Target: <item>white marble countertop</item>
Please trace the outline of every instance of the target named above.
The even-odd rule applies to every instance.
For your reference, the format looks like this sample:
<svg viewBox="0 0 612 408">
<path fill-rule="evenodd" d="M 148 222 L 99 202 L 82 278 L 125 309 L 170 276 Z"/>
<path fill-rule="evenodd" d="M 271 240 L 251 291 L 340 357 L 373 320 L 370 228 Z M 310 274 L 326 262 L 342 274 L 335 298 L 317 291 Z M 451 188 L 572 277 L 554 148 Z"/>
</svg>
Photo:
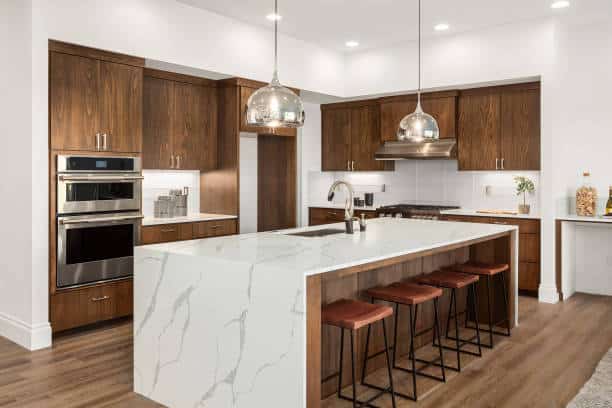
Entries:
<svg viewBox="0 0 612 408">
<path fill-rule="evenodd" d="M 538 213 L 522 214 L 515 214 L 517 215 L 509 214 L 500 214 L 480 213 L 473 209 L 455 209 L 453 210 L 447 210 L 441 211 L 441 214 L 446 215 L 476 216 L 487 217 L 509 218 L 524 219 L 539 219 L 541 218 Z M 507 211 L 512 211 L 511 209 Z"/>
<path fill-rule="evenodd" d="M 345 203 L 332 203 L 326 202 L 324 203 L 312 203 L 307 206 L 310 208 L 317 208 L 338 209 L 345 209 Z M 377 211 L 375 210 L 382 205 L 376 203 L 372 206 L 364 206 L 360 207 L 354 206 L 354 210 L 373 211 Z"/>
<path fill-rule="evenodd" d="M 591 223 L 612 223 L 612 217 L 608 217 L 601 215 L 591 217 L 572 215 L 565 216 L 559 216 L 555 219 L 562 221 L 584 222 Z"/>
<path fill-rule="evenodd" d="M 443 223 L 429 220 L 382 218 L 368 220 L 366 232 L 359 232 L 355 223 L 356 231 L 353 235 L 342 233 L 320 237 L 301 237 L 286 234 L 296 232 L 332 228 L 344 230 L 344 223 L 271 232 L 238 235 L 209 239 L 159 244 L 141 247 L 169 253 L 211 258 L 232 262 L 244 262 L 250 264 L 265 264 L 269 267 L 298 271 L 307 276 L 423 251 L 481 238 L 516 229 L 516 226 L 447 222 Z"/>
<path fill-rule="evenodd" d="M 195 222 L 208 221 L 230 219 L 237 219 L 237 216 L 233 215 L 216 214 L 204 213 L 195 213 L 185 216 L 181 217 L 163 218 L 147 217 L 143 218 L 142 222 L 142 226 L 164 225 L 169 224 L 184 223 Z"/>
</svg>

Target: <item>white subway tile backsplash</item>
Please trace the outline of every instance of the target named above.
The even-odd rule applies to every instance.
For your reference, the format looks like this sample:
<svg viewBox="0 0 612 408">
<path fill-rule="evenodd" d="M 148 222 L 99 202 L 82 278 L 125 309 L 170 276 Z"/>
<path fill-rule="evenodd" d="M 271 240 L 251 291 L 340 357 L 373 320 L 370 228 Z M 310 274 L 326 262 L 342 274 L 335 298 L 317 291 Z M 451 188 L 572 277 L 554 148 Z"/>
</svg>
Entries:
<svg viewBox="0 0 612 408">
<path fill-rule="evenodd" d="M 143 186 L 142 210 L 145 217 L 152 217 L 154 213 L 154 202 L 159 195 L 167 195 L 170 189 L 181 189 L 184 187 L 189 187 L 188 209 L 189 213 L 200 213 L 200 171 L 170 170 L 143 170 L 142 173 L 144 177 Z"/>
</svg>

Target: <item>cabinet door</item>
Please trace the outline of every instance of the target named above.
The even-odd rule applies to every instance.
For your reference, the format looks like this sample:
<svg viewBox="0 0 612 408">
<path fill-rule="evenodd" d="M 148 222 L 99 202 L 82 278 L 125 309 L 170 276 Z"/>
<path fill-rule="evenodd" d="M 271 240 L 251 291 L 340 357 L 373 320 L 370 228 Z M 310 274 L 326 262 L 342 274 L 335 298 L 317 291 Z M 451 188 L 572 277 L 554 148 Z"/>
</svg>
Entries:
<svg viewBox="0 0 612 408">
<path fill-rule="evenodd" d="M 440 139 L 456 138 L 456 110 L 457 100 L 456 96 L 442 97 L 428 97 L 427 95 L 423 95 L 422 102 L 422 107 L 425 112 L 433 116 L 436 120 L 438 124 L 440 132 Z"/>
<path fill-rule="evenodd" d="M 93 151 L 97 149 L 96 142 L 96 133 L 100 132 L 98 108 L 98 72 L 99 62 L 92 59 L 55 52 L 51 52 L 49 81 L 50 85 L 50 136 L 52 149 L 61 150 L 78 150 Z"/>
<path fill-rule="evenodd" d="M 218 147 L 217 130 L 217 89 L 210 87 L 203 87 L 202 103 L 202 107 L 204 118 L 204 128 L 199 143 L 200 143 L 199 170 L 204 171 L 213 170 L 217 168 L 218 159 L 217 152 Z"/>
<path fill-rule="evenodd" d="M 200 168 L 200 161 L 203 137 L 206 128 L 205 119 L 203 87 L 191 84 L 176 82 L 175 87 L 174 130 L 173 133 L 173 147 L 176 163 L 176 167 L 181 169 L 196 170 Z"/>
<path fill-rule="evenodd" d="M 351 149 L 351 170 L 360 171 L 380 171 L 385 169 L 385 162 L 375 160 L 374 156 L 381 143 L 379 129 L 379 110 L 377 105 L 357 107 L 351 109 L 351 123 L 350 121 L 351 137 L 350 143 Z"/>
<path fill-rule="evenodd" d="M 500 97 L 498 92 L 465 94 L 460 96 L 459 103 L 458 136 L 458 164 L 459 170 L 496 170 L 497 159 L 499 158 L 500 116 Z"/>
<path fill-rule="evenodd" d="M 331 109 L 322 109 L 322 171 L 346 171 L 350 170 L 351 117 L 351 108 L 335 108 Z"/>
<path fill-rule="evenodd" d="M 415 111 L 416 105 L 416 98 L 409 97 L 400 100 L 396 99 L 387 102 L 383 101 L 380 106 L 380 133 L 381 141 L 393 141 L 397 140 L 397 131 L 401 120 L 407 115 Z"/>
<path fill-rule="evenodd" d="M 100 66 L 100 120 L 102 132 L 106 135 L 106 145 L 103 144 L 103 150 L 117 152 L 140 152 L 142 147 L 143 83 L 143 69 L 141 68 L 127 65 L 101 61 Z"/>
<path fill-rule="evenodd" d="M 143 168 L 150 169 L 169 169 L 173 164 L 172 153 L 172 138 L 175 97 L 174 90 L 174 82 L 172 81 L 150 77 L 144 77 L 144 99 L 143 114 L 144 118 L 143 129 L 143 152 L 142 156 L 143 164 Z"/>
<path fill-rule="evenodd" d="M 319 208 L 309 207 L 309 225 L 312 226 L 321 225 L 340 222 L 344 222 L 344 210 L 338 209 Z"/>
<path fill-rule="evenodd" d="M 501 151 L 500 156 L 503 160 L 503 170 L 540 170 L 540 89 L 504 90 L 501 95 Z"/>
</svg>

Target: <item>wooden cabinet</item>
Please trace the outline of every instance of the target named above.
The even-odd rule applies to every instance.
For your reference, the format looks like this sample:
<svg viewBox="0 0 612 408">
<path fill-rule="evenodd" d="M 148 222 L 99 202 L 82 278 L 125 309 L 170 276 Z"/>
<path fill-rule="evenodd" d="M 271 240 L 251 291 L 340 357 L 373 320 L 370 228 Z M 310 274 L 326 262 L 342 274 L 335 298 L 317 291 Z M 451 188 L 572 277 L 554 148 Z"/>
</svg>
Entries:
<svg viewBox="0 0 612 408">
<path fill-rule="evenodd" d="M 215 168 L 217 163 L 216 106 L 216 90 L 213 83 L 208 80 L 155 70 L 147 69 L 145 73 L 144 88 L 144 134 L 143 167 L 153 169 L 211 170 Z"/>
<path fill-rule="evenodd" d="M 343 222 L 344 220 L 345 213 L 344 209 L 337 209 L 317 207 L 309 207 L 309 225 L 312 226 Z M 360 218 L 363 213 L 366 219 L 375 218 L 377 217 L 376 212 L 372 210 L 354 210 L 354 216 Z"/>
<path fill-rule="evenodd" d="M 484 223 L 507 225 L 515 225 L 519 227 L 519 289 L 525 294 L 536 295 L 539 287 L 540 279 L 540 221 L 533 219 L 521 219 L 494 217 L 447 215 L 442 215 L 440 219 L 450 221 Z"/>
<path fill-rule="evenodd" d="M 281 127 L 277 128 L 266 128 L 250 126 L 246 123 L 246 114 L 248 99 L 257 89 L 266 85 L 265 83 L 258 83 L 254 81 L 240 80 L 240 131 L 245 132 L 282 136 L 295 137 L 297 136 L 297 129 L 293 128 L 285 128 Z M 293 92 L 299 93 L 298 89 Z"/>
<path fill-rule="evenodd" d="M 143 226 L 141 229 L 141 244 L 144 245 L 178 241 L 237 234 L 237 221 L 234 219 L 220 220 L 196 222 L 168 224 L 149 226 Z"/>
<path fill-rule="evenodd" d="M 57 150 L 96 151 L 135 153 L 140 152 L 142 147 L 143 59 L 80 47 L 50 41 L 49 68 L 50 141 L 51 148 Z"/>
<path fill-rule="evenodd" d="M 373 171 L 392 170 L 394 166 L 393 162 L 385 161 L 375 161 L 374 156 L 381 144 L 380 131 L 380 113 L 377 99 L 365 101 L 323 105 L 321 106 L 322 120 L 322 171 Z"/>
<path fill-rule="evenodd" d="M 127 279 L 88 287 L 59 291 L 52 295 L 50 301 L 50 319 L 53 332 L 56 332 L 103 321 L 132 315 L 133 309 L 133 279 Z"/>
<path fill-rule="evenodd" d="M 459 97 L 458 120 L 458 162 L 460 170 L 540 170 L 540 83 L 530 83 L 517 85 L 483 88 L 462 91 Z"/>
<path fill-rule="evenodd" d="M 448 91 L 422 94 L 422 107 L 425 112 L 431 115 L 437 120 L 440 131 L 440 138 L 456 138 L 456 115 L 458 91 Z M 417 95 L 399 95 L 380 99 L 380 136 L 383 141 L 391 141 L 396 140 L 398 127 L 401 120 L 416 109 L 417 101 Z"/>
</svg>

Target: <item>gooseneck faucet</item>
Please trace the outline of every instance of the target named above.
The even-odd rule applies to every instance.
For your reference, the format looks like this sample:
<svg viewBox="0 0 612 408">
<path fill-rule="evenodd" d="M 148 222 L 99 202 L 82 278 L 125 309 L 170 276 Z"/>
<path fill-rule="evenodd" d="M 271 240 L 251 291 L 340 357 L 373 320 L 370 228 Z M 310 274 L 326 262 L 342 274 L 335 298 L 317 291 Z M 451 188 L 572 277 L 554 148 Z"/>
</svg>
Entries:
<svg viewBox="0 0 612 408">
<path fill-rule="evenodd" d="M 345 204 L 345 220 L 347 229 L 347 233 L 352 233 L 352 223 L 354 219 L 353 214 L 354 216 L 354 191 L 352 185 L 346 181 L 338 180 L 333 183 L 329 190 L 328 195 L 328 201 L 332 201 L 334 197 L 336 189 L 341 185 L 344 185 L 348 192 Z"/>
</svg>

